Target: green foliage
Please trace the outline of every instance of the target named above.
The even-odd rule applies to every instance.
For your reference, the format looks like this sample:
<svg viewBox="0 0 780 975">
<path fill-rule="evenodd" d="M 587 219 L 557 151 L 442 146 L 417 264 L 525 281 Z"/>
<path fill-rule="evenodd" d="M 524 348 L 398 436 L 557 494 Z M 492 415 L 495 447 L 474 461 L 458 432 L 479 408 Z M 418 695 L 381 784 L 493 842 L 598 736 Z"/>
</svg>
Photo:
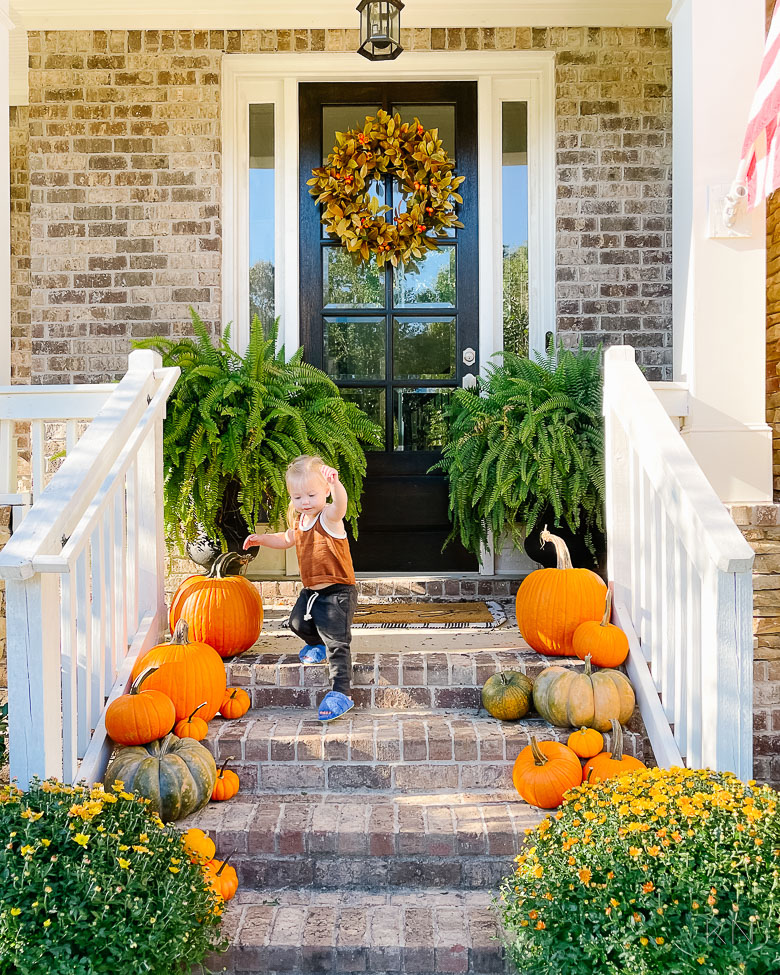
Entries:
<svg viewBox="0 0 780 975">
<path fill-rule="evenodd" d="M 528 248 L 526 244 L 511 249 L 505 246 L 503 257 L 503 346 L 506 351 L 526 357 L 528 351 L 529 308 L 528 265 Z"/>
<path fill-rule="evenodd" d="M 505 351 L 502 364 L 489 364 L 487 379 L 479 380 L 476 390 L 455 389 L 449 406 L 450 426 L 442 460 L 435 466 L 449 474 L 449 509 L 454 528 L 448 540 L 459 537 L 465 547 L 478 555 L 492 529 L 497 546 L 505 532 L 519 545 L 523 527 L 532 525 L 543 510 L 548 506 L 593 548 L 593 531 L 603 529 L 604 469 L 603 424 L 601 414 L 601 380 L 598 351 L 568 350 L 561 345 L 556 358 L 552 348 L 535 362 Z"/>
<path fill-rule="evenodd" d="M 201 528 L 211 537 L 226 541 L 218 523 L 222 502 L 230 486 L 239 483 L 238 500 L 242 514 L 249 527 L 266 518 L 275 528 L 283 525 L 287 501 L 284 473 L 289 463 L 300 454 L 320 454 L 325 462 L 337 468 L 350 500 L 347 516 L 355 532 L 366 462 L 362 444 L 375 445 L 381 437 L 376 427 L 357 406 L 342 399 L 336 386 L 323 372 L 304 362 L 301 348 L 286 362 L 284 348 L 276 351 L 277 324 L 266 339 L 260 319 L 253 318 L 247 352 L 241 357 L 229 345 L 229 325 L 221 339 L 213 341 L 199 316 L 191 310 L 195 339 L 146 339 L 137 346 L 159 350 L 166 366 L 178 366 L 182 372 L 168 402 L 164 432 L 165 490 L 165 520 L 169 536 L 183 542 L 194 537 Z"/>
<path fill-rule="evenodd" d="M 741 782 L 730 773 L 675 768 L 641 770 L 569 791 L 561 809 L 528 834 L 515 872 L 502 885 L 500 905 L 513 961 L 521 975 L 773 975 L 780 970 L 780 824 L 777 792 Z"/>
<path fill-rule="evenodd" d="M 222 900 L 210 891 L 199 865 L 191 863 L 182 847 L 181 833 L 148 812 L 144 803 L 119 790 L 107 793 L 100 787 L 72 787 L 51 781 L 34 783 L 26 794 L 9 785 L 0 791 L 0 975 L 113 975 L 118 971 L 164 975 L 188 972 L 218 945 Z"/>
</svg>

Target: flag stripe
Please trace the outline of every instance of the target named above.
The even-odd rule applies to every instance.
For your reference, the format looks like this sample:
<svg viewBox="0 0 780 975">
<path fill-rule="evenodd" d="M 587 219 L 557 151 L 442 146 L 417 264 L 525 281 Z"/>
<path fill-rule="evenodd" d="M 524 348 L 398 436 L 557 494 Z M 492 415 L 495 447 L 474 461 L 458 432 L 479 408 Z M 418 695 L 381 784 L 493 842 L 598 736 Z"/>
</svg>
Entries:
<svg viewBox="0 0 780 975">
<path fill-rule="evenodd" d="M 756 206 L 780 185 L 780 162 L 778 122 L 780 115 L 780 4 L 774 11 L 765 46 L 758 82 L 751 109 L 743 146 L 739 170 L 747 186 L 749 207 Z"/>
</svg>

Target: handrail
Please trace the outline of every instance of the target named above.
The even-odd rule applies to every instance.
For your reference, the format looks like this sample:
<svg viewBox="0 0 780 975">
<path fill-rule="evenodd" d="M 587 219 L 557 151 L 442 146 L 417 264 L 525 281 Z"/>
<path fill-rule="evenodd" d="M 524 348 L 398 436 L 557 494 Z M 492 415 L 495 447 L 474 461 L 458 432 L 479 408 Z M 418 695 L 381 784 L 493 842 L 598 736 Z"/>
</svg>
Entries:
<svg viewBox="0 0 780 975">
<path fill-rule="evenodd" d="M 636 631 L 641 645 L 633 645 L 628 662 L 638 682 L 637 695 L 653 747 L 669 756 L 668 732 L 671 725 L 679 752 L 689 766 L 729 769 L 746 778 L 752 777 L 752 566 L 755 555 L 701 471 L 662 405 L 636 365 L 632 347 L 610 347 L 605 358 L 604 405 L 608 572 L 624 622 Z M 658 699 L 650 700 L 652 686 L 662 700 L 665 728 L 659 725 Z"/>
<path fill-rule="evenodd" d="M 101 775 L 110 747 L 102 720 L 106 702 L 125 691 L 134 656 L 158 642 L 165 621 L 162 507 L 162 423 L 168 396 L 180 370 L 162 367 L 159 355 L 149 349 L 131 352 L 127 373 L 109 395 L 0 554 L 0 576 L 6 580 L 10 774 L 24 788 L 32 776 L 95 780 Z M 82 409 L 91 394 L 82 388 L 70 399 Z M 50 405 L 40 403 L 34 408 L 49 415 Z M 61 416 L 67 393 L 58 406 Z"/>
</svg>

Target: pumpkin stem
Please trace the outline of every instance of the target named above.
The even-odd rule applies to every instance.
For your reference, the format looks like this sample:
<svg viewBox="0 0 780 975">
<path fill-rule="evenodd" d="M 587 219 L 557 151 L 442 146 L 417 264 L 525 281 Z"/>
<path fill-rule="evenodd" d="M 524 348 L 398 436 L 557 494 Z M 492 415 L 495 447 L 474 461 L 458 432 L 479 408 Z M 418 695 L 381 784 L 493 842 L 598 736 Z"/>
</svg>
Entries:
<svg viewBox="0 0 780 975">
<path fill-rule="evenodd" d="M 250 560 L 250 556 L 243 556 L 236 552 L 226 552 L 217 557 L 205 577 L 211 579 L 222 579 L 231 575 L 242 575 Z"/>
<path fill-rule="evenodd" d="M 222 871 L 227 864 L 230 859 L 236 851 L 234 850 L 225 858 L 215 875 L 217 877 L 221 876 Z"/>
<path fill-rule="evenodd" d="M 540 766 L 547 765 L 548 759 L 541 750 L 535 737 L 536 736 L 531 736 L 531 747 L 533 756 L 535 761 L 535 765 Z"/>
<path fill-rule="evenodd" d="M 236 758 L 234 756 L 230 756 L 226 758 L 219 769 L 218 778 L 222 778 L 225 768 L 228 762 L 232 761 Z"/>
<path fill-rule="evenodd" d="M 623 760 L 624 741 L 622 731 L 622 727 L 617 719 L 612 718 L 611 723 L 613 739 L 612 744 L 612 749 L 610 755 L 612 760 L 619 762 Z"/>
<path fill-rule="evenodd" d="M 499 677 L 503 685 L 506 686 L 510 683 L 509 676 L 508 672 L 500 672 Z"/>
<path fill-rule="evenodd" d="M 132 694 L 137 694 L 142 684 L 148 676 L 155 672 L 159 667 L 155 666 L 148 669 L 141 673 L 132 684 L 129 693 Z"/>
<path fill-rule="evenodd" d="M 540 534 L 540 540 L 542 544 L 552 543 L 556 551 L 557 569 L 571 569 L 573 566 L 568 549 L 564 540 L 548 531 L 547 525 Z"/>
<path fill-rule="evenodd" d="M 202 708 L 206 706 L 208 702 L 205 701 L 198 705 L 195 709 L 190 715 L 187 720 L 187 722 L 191 722 L 196 713 Z"/>
<path fill-rule="evenodd" d="M 586 677 L 592 677 L 592 668 L 591 664 L 592 656 L 589 652 L 584 659 L 585 666 L 584 673 Z"/>
<path fill-rule="evenodd" d="M 605 603 L 605 611 L 600 625 L 603 627 L 610 624 L 612 608 L 612 590 L 608 588 L 607 591 Z"/>
<path fill-rule="evenodd" d="M 170 641 L 170 645 L 186 645 L 190 642 L 188 638 L 188 631 L 189 623 L 181 617 L 176 624 Z"/>
</svg>

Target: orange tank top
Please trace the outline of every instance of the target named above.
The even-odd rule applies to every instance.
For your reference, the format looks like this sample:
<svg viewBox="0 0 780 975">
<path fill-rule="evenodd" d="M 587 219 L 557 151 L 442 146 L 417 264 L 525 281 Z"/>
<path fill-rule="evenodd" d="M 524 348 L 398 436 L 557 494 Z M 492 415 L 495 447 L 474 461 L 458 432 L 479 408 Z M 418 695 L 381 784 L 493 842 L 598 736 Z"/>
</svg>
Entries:
<svg viewBox="0 0 780 975">
<path fill-rule="evenodd" d="M 305 588 L 335 584 L 354 585 L 356 581 L 347 536 L 336 536 L 321 521 L 321 511 L 311 524 L 305 528 L 300 527 L 300 516 L 294 525 L 296 551 L 302 581 Z"/>
</svg>

